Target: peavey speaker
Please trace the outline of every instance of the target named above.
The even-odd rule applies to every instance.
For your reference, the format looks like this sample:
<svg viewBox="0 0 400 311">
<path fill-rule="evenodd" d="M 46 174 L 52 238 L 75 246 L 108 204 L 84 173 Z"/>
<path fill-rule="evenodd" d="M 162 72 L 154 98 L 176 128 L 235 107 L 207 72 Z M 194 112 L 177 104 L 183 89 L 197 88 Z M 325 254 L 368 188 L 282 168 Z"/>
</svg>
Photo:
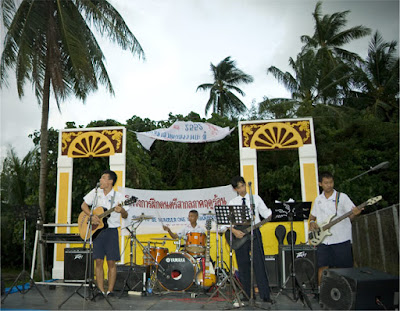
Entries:
<svg viewBox="0 0 400 311">
<path fill-rule="evenodd" d="M 366 268 L 352 268 L 330 269 L 325 270 L 322 275 L 320 291 L 320 304 L 323 309 L 328 310 L 385 310 L 394 310 L 399 304 L 399 277 L 365 267 Z"/>
<path fill-rule="evenodd" d="M 279 287 L 279 275 L 278 270 L 277 255 L 266 255 L 265 258 L 265 264 L 267 272 L 269 284 L 270 287 Z"/>
<path fill-rule="evenodd" d="M 299 285 L 305 290 L 316 291 L 318 287 L 318 271 L 316 257 L 316 248 L 308 245 L 294 245 L 294 272 Z M 290 245 L 284 245 L 280 247 L 281 254 L 280 258 L 281 276 L 281 288 L 293 288 L 293 284 L 291 275 L 292 271 L 292 253 Z"/>
<path fill-rule="evenodd" d="M 132 267 L 128 264 L 125 265 L 120 263 L 117 267 L 117 277 L 114 289 L 117 291 L 125 290 L 123 291 L 138 291 L 140 292 L 144 290 L 143 285 L 143 279 L 145 285 L 147 280 L 150 276 L 150 266 L 140 265 L 133 265 Z M 125 284 L 126 281 L 126 286 Z"/>
<path fill-rule="evenodd" d="M 65 248 L 64 253 L 64 282 L 85 282 L 86 261 L 89 260 L 89 249 L 83 248 Z M 87 279 L 93 279 L 94 271 L 94 263 L 92 259 L 91 263 L 91 267 L 87 266 Z M 91 268 L 91 276 L 89 276 L 89 271 Z"/>
</svg>

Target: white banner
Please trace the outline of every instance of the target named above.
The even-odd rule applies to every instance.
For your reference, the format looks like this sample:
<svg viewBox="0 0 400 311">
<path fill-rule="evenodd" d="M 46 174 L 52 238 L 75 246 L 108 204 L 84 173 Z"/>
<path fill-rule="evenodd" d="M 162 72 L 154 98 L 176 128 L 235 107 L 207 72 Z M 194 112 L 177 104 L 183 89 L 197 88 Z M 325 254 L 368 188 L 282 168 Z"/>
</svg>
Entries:
<svg viewBox="0 0 400 311">
<path fill-rule="evenodd" d="M 138 227 L 136 233 L 139 234 L 157 234 L 162 233 L 169 234 L 162 229 L 162 224 L 168 225 L 174 233 L 178 231 L 188 222 L 188 215 L 190 210 L 197 210 L 199 214 L 198 223 L 204 227 L 207 219 L 212 216 L 202 214 L 214 213 L 214 205 L 226 205 L 233 198 L 237 195 L 230 184 L 225 186 L 201 189 L 187 190 L 173 190 L 169 191 L 161 190 L 145 190 L 119 187 L 119 191 L 126 196 L 134 196 L 138 198 L 137 202 L 128 210 L 128 218 L 123 221 L 122 228 L 128 227 L 131 231 L 132 226 L 136 227 L 135 222 L 132 218 L 142 215 L 154 217 L 153 219 L 144 220 Z M 121 230 L 124 235 L 129 234 L 127 230 Z M 213 230 L 215 230 L 215 223 L 213 222 Z"/>
<path fill-rule="evenodd" d="M 151 146 L 156 139 L 159 140 L 170 141 L 184 143 L 203 143 L 221 140 L 231 133 L 234 129 L 229 129 L 229 127 L 222 128 L 211 123 L 195 122 L 187 121 L 189 122 L 180 121 L 176 121 L 170 128 L 162 128 L 147 132 L 135 132 L 139 141 L 145 149 L 150 150 Z"/>
</svg>

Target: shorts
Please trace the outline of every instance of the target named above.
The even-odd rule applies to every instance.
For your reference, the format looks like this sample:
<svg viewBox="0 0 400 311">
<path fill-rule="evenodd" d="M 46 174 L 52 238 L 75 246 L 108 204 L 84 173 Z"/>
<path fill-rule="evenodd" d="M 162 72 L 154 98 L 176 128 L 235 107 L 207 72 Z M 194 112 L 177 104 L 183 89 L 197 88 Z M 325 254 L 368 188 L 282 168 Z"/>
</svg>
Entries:
<svg viewBox="0 0 400 311">
<path fill-rule="evenodd" d="M 327 244 L 321 244 L 317 246 L 317 261 L 318 267 L 322 267 L 327 266 L 331 268 L 349 268 L 353 267 L 352 245 L 349 240 L 342 243 L 326 245 Z"/>
<path fill-rule="evenodd" d="M 118 232 L 118 228 L 107 228 L 103 229 L 93 242 L 93 259 L 103 259 L 103 261 L 106 256 L 106 260 L 119 261 L 120 259 L 119 243 Z"/>
</svg>

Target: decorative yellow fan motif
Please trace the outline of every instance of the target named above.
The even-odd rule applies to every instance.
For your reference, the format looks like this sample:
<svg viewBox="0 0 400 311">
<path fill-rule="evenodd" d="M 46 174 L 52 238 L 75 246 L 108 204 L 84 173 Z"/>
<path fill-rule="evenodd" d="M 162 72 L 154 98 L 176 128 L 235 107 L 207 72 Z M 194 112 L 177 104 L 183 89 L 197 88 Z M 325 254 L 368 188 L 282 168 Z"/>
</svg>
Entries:
<svg viewBox="0 0 400 311">
<path fill-rule="evenodd" d="M 114 148 L 110 140 L 104 135 L 100 133 L 96 132 L 87 132 L 74 139 L 70 146 L 68 150 L 68 156 L 74 158 L 97 157 L 103 157 L 112 155 L 116 154 Z"/>
<path fill-rule="evenodd" d="M 298 148 L 304 145 L 300 135 L 294 128 L 289 125 L 284 123 L 277 123 L 269 123 L 259 128 L 255 133 L 251 140 L 250 144 L 250 148 L 257 149 L 267 150 L 268 149 L 289 149 Z"/>
</svg>

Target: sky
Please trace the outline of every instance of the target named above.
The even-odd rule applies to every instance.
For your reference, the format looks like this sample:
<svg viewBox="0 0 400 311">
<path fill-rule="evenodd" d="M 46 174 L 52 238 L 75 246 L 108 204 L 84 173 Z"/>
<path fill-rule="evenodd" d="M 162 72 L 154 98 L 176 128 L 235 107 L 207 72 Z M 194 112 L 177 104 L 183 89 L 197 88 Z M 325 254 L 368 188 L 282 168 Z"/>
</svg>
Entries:
<svg viewBox="0 0 400 311">
<path fill-rule="evenodd" d="M 185 115 L 193 111 L 207 118 L 204 112 L 209 93 L 195 90 L 200 84 L 213 82 L 209 63 L 216 65 L 229 55 L 235 61 L 237 67 L 254 78 L 254 83 L 238 86 L 247 94 L 241 98 L 249 109 L 253 103 L 261 102 L 264 96 L 271 98 L 291 96 L 272 75 L 266 73 L 267 67 L 274 66 L 284 71 L 291 71 L 288 62 L 290 57 L 295 58 L 303 45 L 300 40 L 301 35 L 312 35 L 314 31 L 313 13 L 317 1 L 311 0 L 108 0 L 122 16 L 144 50 L 146 59 L 140 59 L 99 35 L 98 40 L 105 56 L 105 64 L 115 91 L 115 96 L 110 95 L 101 84 L 99 90 L 90 94 L 84 103 L 71 97 L 61 104 L 61 114 L 54 101 L 51 97 L 49 127 L 63 129 L 67 121 L 86 126 L 90 121 L 112 119 L 124 123 L 134 115 L 152 120 L 167 120 L 169 113 Z M 21 158 L 35 146 L 28 135 L 40 129 L 41 109 L 33 93 L 30 83 L 26 83 L 25 94 L 20 100 L 17 93 L 14 74 L 10 71 L 8 79 L 9 86 L 0 88 L 1 112 L 1 142 L 0 149 L 2 159 L 12 147 Z M 325 0 L 322 5 L 322 15 L 349 10 L 347 28 L 361 25 L 371 28 L 373 34 L 377 29 L 386 41 L 399 40 L 399 0 Z M 355 41 L 343 47 L 362 56 L 366 56 L 371 35 Z M 3 51 L 4 27 L 1 27 L 1 51 Z"/>
</svg>

